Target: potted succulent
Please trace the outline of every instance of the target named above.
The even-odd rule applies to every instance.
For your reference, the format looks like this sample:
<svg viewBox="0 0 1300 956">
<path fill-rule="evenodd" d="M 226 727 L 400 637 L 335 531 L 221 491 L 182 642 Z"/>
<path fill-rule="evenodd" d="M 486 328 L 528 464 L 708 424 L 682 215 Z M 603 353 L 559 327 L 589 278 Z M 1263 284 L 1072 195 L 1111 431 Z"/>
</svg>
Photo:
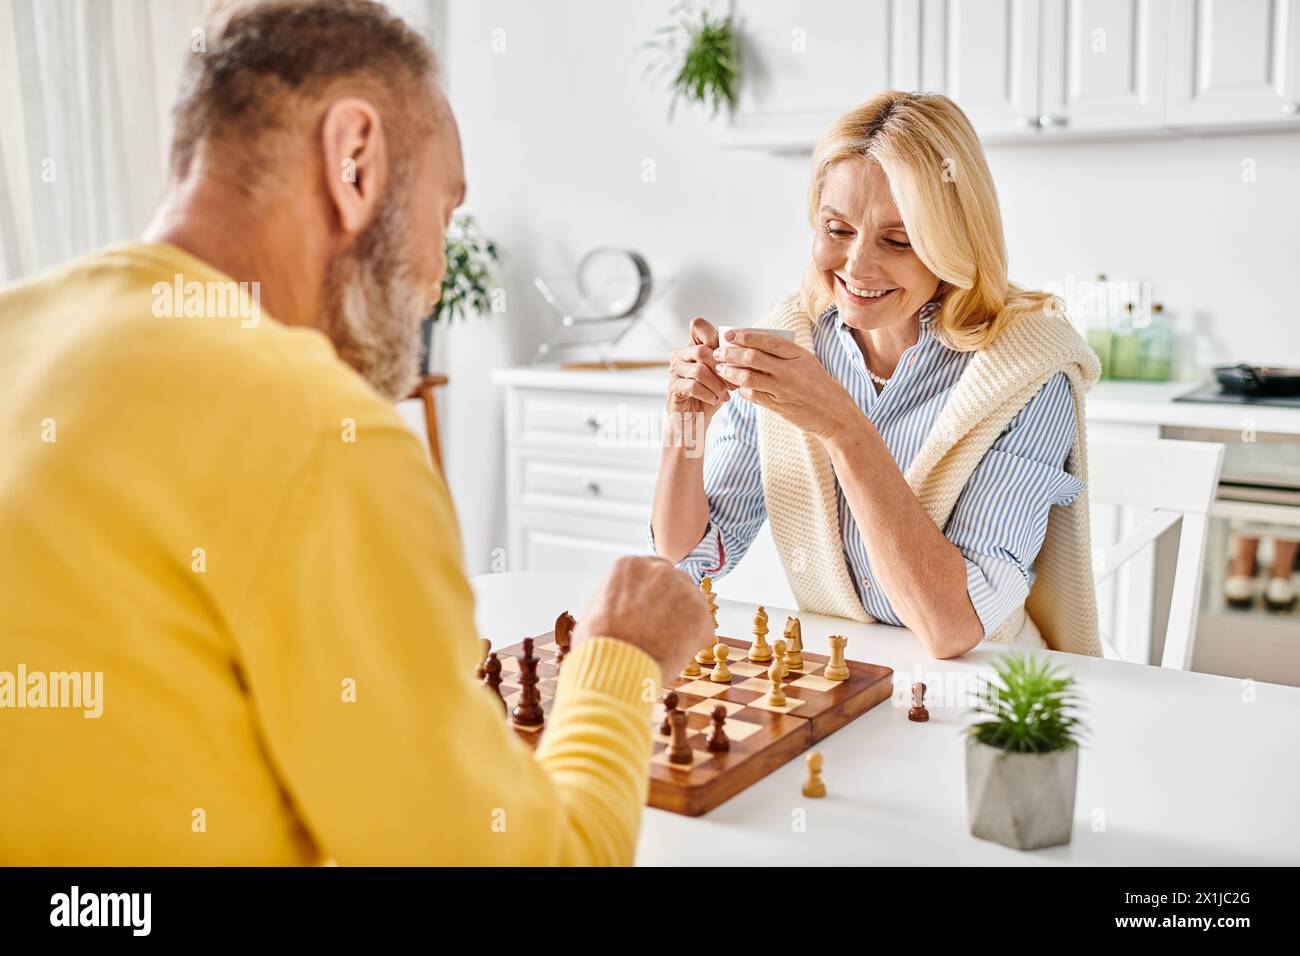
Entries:
<svg viewBox="0 0 1300 956">
<path fill-rule="evenodd" d="M 446 269 L 441 288 L 441 295 L 435 311 L 423 321 L 421 370 L 430 371 L 433 329 L 439 321 L 466 317 L 470 313 L 481 314 L 491 311 L 491 286 L 494 268 L 500 261 L 497 244 L 482 235 L 473 216 L 463 214 L 454 217 L 446 233 L 445 241 Z"/>
<path fill-rule="evenodd" d="M 1075 679 L 1030 656 L 1012 652 L 994 664 L 995 679 L 984 683 L 973 713 L 985 718 L 967 727 L 966 767 L 969 828 L 973 835 L 1018 849 L 1030 849 L 1070 843 L 1073 822 L 1080 736 L 1086 731 L 1075 709 L 1082 702 L 1075 688 Z"/>
<path fill-rule="evenodd" d="M 723 106 L 735 108 L 740 78 L 740 58 L 732 17 L 714 17 L 704 7 L 691 0 L 684 0 L 673 7 L 674 22 L 656 31 L 656 38 L 645 45 L 657 55 L 647 67 L 647 74 L 669 75 L 672 94 L 669 110 L 670 121 L 680 99 L 711 107 L 711 115 L 715 117 Z"/>
</svg>

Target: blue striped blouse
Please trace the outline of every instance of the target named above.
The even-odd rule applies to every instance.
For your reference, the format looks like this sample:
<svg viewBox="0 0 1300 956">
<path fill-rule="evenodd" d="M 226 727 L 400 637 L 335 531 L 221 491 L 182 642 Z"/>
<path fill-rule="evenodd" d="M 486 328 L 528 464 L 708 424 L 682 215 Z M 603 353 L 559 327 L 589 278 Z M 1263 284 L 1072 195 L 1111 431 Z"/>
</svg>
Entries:
<svg viewBox="0 0 1300 956">
<path fill-rule="evenodd" d="M 966 559 L 968 593 L 987 635 L 1025 601 L 1034 580 L 1033 564 L 1041 547 L 1051 506 L 1070 504 L 1085 486 L 1062 467 L 1075 438 L 1074 404 L 1067 376 L 1057 372 L 1009 424 L 974 471 L 960 495 L 944 533 Z M 931 302 L 921 309 L 918 341 L 904 352 L 890 382 L 878 393 L 869 380 L 864 359 L 850 329 L 841 322 L 833 306 L 813 325 L 813 350 L 825 368 L 846 389 L 875 426 L 901 471 L 906 472 L 972 355 L 946 348 L 931 326 L 939 304 Z M 767 518 L 761 478 L 755 406 L 736 394 L 718 414 L 706 448 L 704 478 L 710 523 L 699 545 L 679 565 L 695 579 L 723 576 L 740 562 Z M 864 608 L 880 622 L 902 625 L 874 575 L 863 539 L 837 481 L 839 523 L 846 558 Z"/>
</svg>

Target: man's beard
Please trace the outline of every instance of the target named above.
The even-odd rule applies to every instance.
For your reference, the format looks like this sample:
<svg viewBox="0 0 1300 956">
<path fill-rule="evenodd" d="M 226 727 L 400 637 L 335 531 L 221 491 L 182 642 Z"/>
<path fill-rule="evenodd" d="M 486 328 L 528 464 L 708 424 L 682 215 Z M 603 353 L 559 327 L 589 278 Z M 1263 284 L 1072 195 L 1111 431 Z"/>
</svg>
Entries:
<svg viewBox="0 0 1300 956">
<path fill-rule="evenodd" d="M 362 375 L 382 395 L 393 402 L 407 397 L 420 377 L 420 323 L 431 311 L 435 303 L 413 278 L 414 272 L 401 245 L 406 215 L 399 199 L 390 200 L 354 245 L 332 263 L 327 281 L 326 300 L 326 330 L 341 359 Z"/>
</svg>

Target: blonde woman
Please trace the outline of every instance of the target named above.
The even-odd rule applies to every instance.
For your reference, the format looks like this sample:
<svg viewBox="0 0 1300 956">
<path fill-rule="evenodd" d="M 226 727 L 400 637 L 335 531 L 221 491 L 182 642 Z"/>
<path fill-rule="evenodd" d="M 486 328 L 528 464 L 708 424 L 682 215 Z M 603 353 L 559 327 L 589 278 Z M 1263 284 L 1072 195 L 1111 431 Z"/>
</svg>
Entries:
<svg viewBox="0 0 1300 956">
<path fill-rule="evenodd" d="M 724 341 L 702 317 L 692 321 L 691 344 L 672 354 L 668 411 L 711 418 L 726 405 L 703 458 L 681 447 L 664 448 L 650 529 L 655 550 L 696 577 L 725 575 L 741 558 L 767 519 L 801 610 L 909 627 L 933 658 L 959 656 L 984 639 L 1098 655 L 1085 485 L 1083 396 L 1100 374 L 1097 360 L 1065 319 L 1058 299 L 1011 284 L 996 192 L 976 135 L 959 107 L 942 95 L 887 91 L 833 122 L 815 151 L 809 205 L 812 257 L 802 289 L 781 303 L 763 325 L 793 334 L 793 341 L 762 331 L 728 330 Z"/>
</svg>

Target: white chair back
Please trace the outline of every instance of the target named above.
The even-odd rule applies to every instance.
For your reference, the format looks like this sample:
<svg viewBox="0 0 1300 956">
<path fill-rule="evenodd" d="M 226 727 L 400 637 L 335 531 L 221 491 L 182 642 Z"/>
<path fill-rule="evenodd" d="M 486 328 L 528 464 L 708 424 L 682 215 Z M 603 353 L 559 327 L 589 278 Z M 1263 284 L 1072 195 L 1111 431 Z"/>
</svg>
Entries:
<svg viewBox="0 0 1300 956">
<path fill-rule="evenodd" d="M 1149 545 L 1177 528 L 1178 547 L 1168 620 L 1161 659 L 1162 666 L 1186 671 L 1192 662 L 1209 511 L 1215 497 L 1224 450 L 1223 444 L 1196 441 L 1107 439 L 1088 442 L 1090 503 L 1151 509 L 1151 513 L 1119 541 L 1105 547 L 1094 547 L 1093 562 L 1095 583 L 1100 585 Z"/>
</svg>

